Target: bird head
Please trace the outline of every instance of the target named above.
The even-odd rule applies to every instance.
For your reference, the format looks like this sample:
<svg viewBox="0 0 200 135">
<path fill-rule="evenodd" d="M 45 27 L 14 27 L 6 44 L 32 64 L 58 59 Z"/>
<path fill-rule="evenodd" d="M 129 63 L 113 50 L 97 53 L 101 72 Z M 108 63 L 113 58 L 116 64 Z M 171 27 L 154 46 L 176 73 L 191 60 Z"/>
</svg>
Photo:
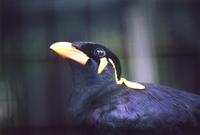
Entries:
<svg viewBox="0 0 200 135">
<path fill-rule="evenodd" d="M 129 87 L 136 89 L 144 89 L 144 86 L 141 84 L 128 81 L 126 79 L 122 78 L 121 77 L 121 67 L 120 62 L 116 55 L 113 53 L 108 49 L 102 45 L 92 42 L 71 42 L 73 43 L 67 42 L 58 42 L 51 45 L 50 48 L 62 57 L 68 59 L 70 59 L 78 63 L 83 67 L 85 67 L 89 64 L 87 63 L 91 62 L 91 61 L 97 65 L 95 70 L 97 75 L 102 74 L 103 74 L 108 65 L 111 65 L 114 72 L 114 76 L 116 83 L 120 85 L 123 84 L 124 84 Z"/>
</svg>

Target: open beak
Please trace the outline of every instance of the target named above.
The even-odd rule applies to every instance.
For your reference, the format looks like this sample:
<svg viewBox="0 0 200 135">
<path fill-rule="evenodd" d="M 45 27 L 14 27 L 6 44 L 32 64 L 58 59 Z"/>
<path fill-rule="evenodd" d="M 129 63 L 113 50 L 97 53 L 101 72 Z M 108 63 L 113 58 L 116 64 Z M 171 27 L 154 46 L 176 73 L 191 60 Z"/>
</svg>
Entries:
<svg viewBox="0 0 200 135">
<path fill-rule="evenodd" d="M 61 57 L 71 59 L 83 65 L 87 64 L 86 63 L 89 59 L 89 58 L 86 54 L 72 46 L 72 43 L 68 42 L 57 42 L 53 44 L 50 46 L 50 50 L 51 49 L 60 55 Z"/>
</svg>

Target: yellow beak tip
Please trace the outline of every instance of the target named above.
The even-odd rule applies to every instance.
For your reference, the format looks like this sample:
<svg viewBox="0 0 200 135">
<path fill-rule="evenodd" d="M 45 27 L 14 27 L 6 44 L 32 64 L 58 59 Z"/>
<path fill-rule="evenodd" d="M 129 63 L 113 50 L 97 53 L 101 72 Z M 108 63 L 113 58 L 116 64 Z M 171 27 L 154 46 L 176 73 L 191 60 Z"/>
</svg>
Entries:
<svg viewBox="0 0 200 135">
<path fill-rule="evenodd" d="M 72 43 L 68 42 L 57 42 L 53 44 L 50 46 L 50 49 L 55 50 L 65 48 L 71 47 L 72 45 Z"/>
</svg>

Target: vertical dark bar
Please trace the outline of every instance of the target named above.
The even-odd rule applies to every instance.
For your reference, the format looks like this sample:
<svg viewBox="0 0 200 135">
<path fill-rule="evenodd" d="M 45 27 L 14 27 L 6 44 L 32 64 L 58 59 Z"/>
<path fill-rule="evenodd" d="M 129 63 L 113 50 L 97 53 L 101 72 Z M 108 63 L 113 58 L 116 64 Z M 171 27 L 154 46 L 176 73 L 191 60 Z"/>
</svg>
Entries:
<svg viewBox="0 0 200 135">
<path fill-rule="evenodd" d="M 1 65 L 0 70 L 1 70 L 0 73 L 1 71 L 3 76 L 3 66 L 4 62 L 3 64 L 4 56 L 3 53 L 4 55 L 4 51 L 3 36 L 3 30 L 4 32 L 3 25 L 3 19 L 4 15 L 2 14 L 4 14 L 3 1 L 4 0 L 1 0 L 0 3 L 0 67 Z"/>
<path fill-rule="evenodd" d="M 47 42 L 46 46 L 47 46 L 53 43 L 55 39 L 55 37 L 58 35 L 55 35 L 56 30 L 56 26 L 55 28 L 57 22 L 55 10 L 55 6 L 53 6 L 57 4 L 56 0 L 50 0 L 52 1 L 47 3 L 49 4 L 45 6 L 47 7 L 47 6 L 50 8 L 46 8 L 46 10 L 42 12 L 44 19 L 44 24 L 43 24 L 45 28 L 46 44 Z M 48 56 L 48 53 L 47 54 Z"/>
<path fill-rule="evenodd" d="M 62 69 L 62 65 L 49 48 L 49 46 L 53 43 L 57 41 L 57 39 L 61 39 L 54 33 L 58 32 L 56 27 L 59 23 L 58 14 L 60 12 L 56 12 L 57 10 L 61 10 L 64 12 L 66 12 L 62 9 L 56 9 L 60 7 L 54 6 L 55 5 L 59 3 L 55 0 L 52 0 L 54 1 L 45 6 L 49 6 L 48 10 L 43 11 L 44 21 L 45 31 L 47 51 L 47 56 L 46 67 L 47 73 L 45 77 L 44 76 L 45 82 L 45 93 L 46 103 L 47 121 L 50 123 L 46 123 L 45 127 L 46 126 L 52 126 L 55 128 L 62 128 L 64 123 L 65 123 L 65 113 L 66 103 L 65 99 L 67 96 L 66 92 L 67 94 L 69 84 L 67 81 L 63 83 L 62 84 L 63 77 L 66 72 L 67 75 L 68 70 Z M 50 56 L 54 55 L 53 56 L 53 57 Z"/>
<path fill-rule="evenodd" d="M 3 57 L 4 50 L 3 39 L 3 12 L 4 14 L 3 9 L 3 0 L 1 0 L 0 3 L 0 83 L 2 81 L 4 77 L 3 66 L 4 62 L 3 64 L 4 55 Z M 5 125 L 0 125 L 0 129 L 3 128 L 1 127 Z M 1 100 L 3 99 L 0 99 L 0 102 L 3 102 L 5 102 Z M 2 121 L 0 121 L 0 124 L 2 124 Z"/>
<path fill-rule="evenodd" d="M 200 69 L 199 71 L 200 67 L 200 54 L 198 53 L 199 51 L 199 49 L 196 53 L 195 57 L 194 55 L 195 59 L 194 57 L 195 61 L 193 62 L 195 62 L 194 66 L 196 67 L 194 67 L 195 71 L 194 83 L 195 87 L 194 86 L 195 89 L 195 93 L 200 94 L 200 83 L 199 85 L 200 77 Z"/>
<path fill-rule="evenodd" d="M 131 0 L 120 0 L 120 2 L 117 9 L 119 10 L 119 29 L 123 36 L 122 41 L 123 45 L 122 49 L 124 50 L 122 50 L 125 57 L 126 57 L 125 59 L 127 59 L 127 58 L 126 54 L 127 54 L 126 49 L 127 41 L 124 39 L 126 39 L 125 35 L 126 37 L 126 31 L 125 33 L 126 25 L 125 27 L 126 23 L 125 20 L 126 20 L 125 16 L 126 18 L 125 14 L 127 7 L 131 5 L 131 3 L 132 5 Z M 125 71 L 129 71 L 128 66 L 126 65 L 128 65 L 127 61 L 125 62 L 126 66 L 123 67 L 127 68 L 123 70 Z M 126 73 L 126 75 L 129 79 L 128 73 Z"/>
<path fill-rule="evenodd" d="M 1 3 L 1 14 L 0 16 L 1 18 L 0 22 L 1 20 L 0 28 L 1 26 L 0 30 L 1 30 L 0 34 L 1 50 L 0 66 L 1 70 L 0 73 L 1 71 L 1 77 L 3 85 L 8 85 L 4 83 L 6 82 L 5 75 L 6 74 L 5 67 L 5 63 L 6 65 L 5 60 L 6 62 L 5 57 L 6 59 L 5 55 L 6 55 L 4 51 L 5 51 L 4 44 L 5 42 L 4 41 L 6 37 L 6 33 L 5 33 L 6 28 L 6 24 L 5 19 L 6 12 L 4 11 L 8 10 L 4 7 L 6 2 L 2 0 Z M 9 118 L 10 111 L 9 110 L 10 105 L 9 102 L 9 93 L 8 89 L 6 89 L 5 100 L 6 101 L 2 101 L 0 102 L 5 102 L 6 106 L 5 110 L 3 111 L 7 112 L 7 113 L 4 119 L 5 119 L 5 124 L 7 125 L 2 125 L 8 127 L 6 126 L 11 125 L 11 122 Z"/>
<path fill-rule="evenodd" d="M 85 0 L 86 1 L 85 4 L 84 14 L 85 12 L 84 16 L 85 20 L 84 20 L 86 25 L 87 37 L 86 37 L 88 41 L 91 37 L 91 35 L 92 31 L 91 33 L 92 27 L 91 29 L 92 25 L 92 14 L 91 9 L 92 11 L 91 2 L 90 0 Z"/>
<path fill-rule="evenodd" d="M 120 0 L 120 2 L 117 9 L 118 9 L 119 13 L 119 25 L 120 31 L 124 34 L 121 34 L 125 36 L 125 25 L 124 27 L 125 24 L 125 20 L 124 22 L 125 18 L 124 15 L 126 14 L 124 13 L 128 5 L 129 4 L 130 4 L 129 0 Z M 125 42 L 124 37 L 123 39 L 124 44 Z"/>
</svg>

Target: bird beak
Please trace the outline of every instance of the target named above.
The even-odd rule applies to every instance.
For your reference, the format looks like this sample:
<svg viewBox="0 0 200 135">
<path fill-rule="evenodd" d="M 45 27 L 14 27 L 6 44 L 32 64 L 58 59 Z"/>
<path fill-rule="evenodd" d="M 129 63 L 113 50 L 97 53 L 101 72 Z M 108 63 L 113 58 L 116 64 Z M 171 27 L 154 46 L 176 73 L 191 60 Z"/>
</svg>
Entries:
<svg viewBox="0 0 200 135">
<path fill-rule="evenodd" d="M 86 54 L 81 51 L 77 49 L 73 46 L 72 47 L 72 43 L 68 42 L 58 42 L 53 44 L 50 46 L 50 50 L 51 49 L 60 55 L 61 57 L 71 59 L 83 65 L 85 65 L 89 59 L 89 58 Z"/>
</svg>

